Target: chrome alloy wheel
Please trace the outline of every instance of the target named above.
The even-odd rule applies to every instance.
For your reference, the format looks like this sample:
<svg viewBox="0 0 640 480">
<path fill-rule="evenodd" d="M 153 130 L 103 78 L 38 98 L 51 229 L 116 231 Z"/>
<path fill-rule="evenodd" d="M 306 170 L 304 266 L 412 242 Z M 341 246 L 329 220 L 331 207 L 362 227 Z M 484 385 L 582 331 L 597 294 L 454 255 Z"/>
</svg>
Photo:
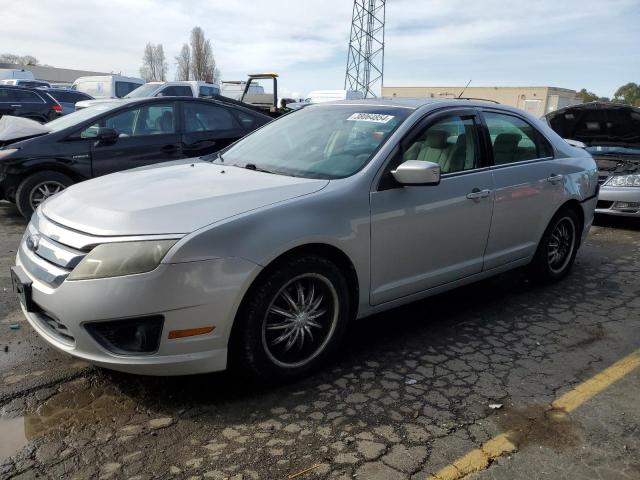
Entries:
<svg viewBox="0 0 640 480">
<path fill-rule="evenodd" d="M 66 186 L 61 183 L 56 181 L 46 181 L 36 185 L 31 191 L 29 197 L 29 201 L 34 211 L 43 201 L 44 201 L 48 198 L 63 190 Z"/>
<path fill-rule="evenodd" d="M 548 244 L 547 257 L 549 268 L 554 274 L 562 272 L 566 267 L 570 261 L 574 249 L 576 238 L 576 231 L 574 221 L 569 217 L 562 217 L 557 222 L 551 234 Z"/>
<path fill-rule="evenodd" d="M 265 315 L 262 330 L 262 341 L 265 352 L 273 362 L 282 367 L 289 368 L 299 367 L 309 362 L 322 352 L 333 335 L 339 315 L 339 301 L 337 292 L 331 282 L 325 277 L 316 273 L 307 273 L 294 278 L 284 285 L 273 298 Z"/>
</svg>

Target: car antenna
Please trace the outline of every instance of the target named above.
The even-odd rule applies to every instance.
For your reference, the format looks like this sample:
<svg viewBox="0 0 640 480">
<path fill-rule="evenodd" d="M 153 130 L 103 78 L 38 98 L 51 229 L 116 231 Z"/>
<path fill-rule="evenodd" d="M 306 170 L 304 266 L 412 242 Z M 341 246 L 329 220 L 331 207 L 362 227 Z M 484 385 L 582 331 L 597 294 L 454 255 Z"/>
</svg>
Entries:
<svg viewBox="0 0 640 480">
<path fill-rule="evenodd" d="M 472 81 L 472 79 L 471 78 L 460 93 L 458 97 L 456 98 L 460 99 L 465 91 Z"/>
</svg>

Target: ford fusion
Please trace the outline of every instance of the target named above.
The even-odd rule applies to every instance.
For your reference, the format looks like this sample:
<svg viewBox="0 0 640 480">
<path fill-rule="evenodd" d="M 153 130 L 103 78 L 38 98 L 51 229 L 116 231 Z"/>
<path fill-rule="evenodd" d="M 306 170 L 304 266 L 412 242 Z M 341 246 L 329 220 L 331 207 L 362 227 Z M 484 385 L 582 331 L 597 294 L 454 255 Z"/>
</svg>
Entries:
<svg viewBox="0 0 640 480">
<path fill-rule="evenodd" d="M 220 371 L 230 366 L 263 379 L 286 379 L 310 372 L 335 352 L 350 321 L 521 266 L 527 266 L 536 280 L 552 282 L 568 274 L 580 245 L 590 227 L 597 198 L 598 176 L 595 162 L 586 151 L 570 146 L 547 126 L 522 111 L 488 103 L 459 100 L 363 101 L 308 106 L 267 125 L 217 154 L 134 169 L 73 185 L 42 203 L 31 218 L 11 273 L 24 313 L 32 327 L 52 346 L 102 367 L 141 374 L 170 375 Z"/>
<path fill-rule="evenodd" d="M 562 137 L 582 142 L 595 159 L 599 169 L 599 181 L 601 186 L 596 213 L 620 216 L 640 217 L 640 109 L 626 105 L 602 102 L 592 102 L 563 108 L 546 116 L 551 127 Z"/>
</svg>

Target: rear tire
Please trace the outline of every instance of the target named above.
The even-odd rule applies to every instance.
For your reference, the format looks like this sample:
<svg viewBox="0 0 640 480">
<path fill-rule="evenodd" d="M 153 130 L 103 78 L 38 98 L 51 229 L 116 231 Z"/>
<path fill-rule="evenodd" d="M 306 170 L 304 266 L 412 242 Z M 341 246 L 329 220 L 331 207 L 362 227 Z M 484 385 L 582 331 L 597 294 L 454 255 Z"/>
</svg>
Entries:
<svg viewBox="0 0 640 480">
<path fill-rule="evenodd" d="M 29 176 L 22 181 L 17 188 L 15 202 L 20 213 L 27 219 L 29 219 L 37 207 L 46 199 L 73 184 L 73 180 L 68 176 L 58 172 L 52 171 L 41 171 Z"/>
<path fill-rule="evenodd" d="M 343 337 L 348 321 L 350 308 L 347 282 L 339 268 L 329 260 L 315 255 L 306 255 L 301 257 L 288 259 L 270 269 L 249 291 L 234 325 L 229 351 L 231 367 L 240 371 L 259 381 L 280 381 L 293 379 L 311 372 L 327 360 L 335 351 Z"/>
<path fill-rule="evenodd" d="M 581 222 L 575 211 L 570 208 L 562 208 L 552 219 L 544 233 L 534 257 L 529 267 L 533 279 L 540 283 L 552 283 L 561 280 L 568 274 L 572 267 L 580 245 Z"/>
</svg>

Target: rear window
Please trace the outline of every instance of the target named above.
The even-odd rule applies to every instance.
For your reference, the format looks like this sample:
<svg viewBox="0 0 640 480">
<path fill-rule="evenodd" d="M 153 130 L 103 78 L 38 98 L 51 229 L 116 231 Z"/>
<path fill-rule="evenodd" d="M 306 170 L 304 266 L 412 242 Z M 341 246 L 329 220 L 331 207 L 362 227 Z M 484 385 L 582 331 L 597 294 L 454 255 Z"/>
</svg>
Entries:
<svg viewBox="0 0 640 480">
<path fill-rule="evenodd" d="M 47 93 L 55 99 L 60 102 L 70 103 L 74 103 L 84 100 L 89 100 L 92 98 L 87 95 L 82 94 L 77 92 L 69 91 L 48 91 Z"/>
<path fill-rule="evenodd" d="M 184 96 L 193 97 L 193 92 L 191 87 L 185 86 L 176 85 L 172 86 L 169 86 L 160 91 L 156 96 L 160 97 L 161 96 Z"/>
<path fill-rule="evenodd" d="M 200 86 L 199 89 L 199 96 L 202 97 L 211 97 L 217 94 L 217 92 L 215 88 L 210 86 Z"/>
<path fill-rule="evenodd" d="M 115 96 L 119 98 L 123 97 L 140 86 L 140 84 L 132 82 L 120 81 L 115 81 Z"/>
</svg>

